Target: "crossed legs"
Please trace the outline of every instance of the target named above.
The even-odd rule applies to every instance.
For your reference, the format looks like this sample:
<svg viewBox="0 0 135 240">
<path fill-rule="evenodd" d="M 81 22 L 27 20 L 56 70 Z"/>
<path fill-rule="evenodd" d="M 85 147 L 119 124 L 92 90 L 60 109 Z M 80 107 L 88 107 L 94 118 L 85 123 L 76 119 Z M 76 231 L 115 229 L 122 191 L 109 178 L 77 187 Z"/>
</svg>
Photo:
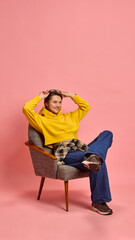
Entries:
<svg viewBox="0 0 135 240">
<path fill-rule="evenodd" d="M 102 161 L 102 164 L 100 170 L 96 172 L 89 170 L 89 176 L 90 181 L 91 197 L 92 203 L 99 203 L 103 204 L 111 201 L 111 196 L 109 182 L 107 170 L 105 162 L 107 152 L 110 147 L 112 143 L 112 137 L 113 137 L 111 132 L 106 130 L 106 131 L 101 132 L 92 142 L 88 144 L 88 148 L 87 152 L 85 152 L 78 150 L 75 151 L 71 150 L 69 151 L 64 160 L 65 164 L 75 167 L 83 171 L 88 171 L 88 169 L 85 168 L 82 163 L 86 158 L 92 154 L 95 154 L 101 157 Z"/>
</svg>

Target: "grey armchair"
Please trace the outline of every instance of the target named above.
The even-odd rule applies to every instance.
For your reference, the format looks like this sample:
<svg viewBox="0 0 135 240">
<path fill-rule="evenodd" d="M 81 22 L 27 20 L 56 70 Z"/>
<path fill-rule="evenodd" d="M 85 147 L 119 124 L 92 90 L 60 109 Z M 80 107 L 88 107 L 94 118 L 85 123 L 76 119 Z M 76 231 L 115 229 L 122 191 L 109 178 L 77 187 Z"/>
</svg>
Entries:
<svg viewBox="0 0 135 240">
<path fill-rule="evenodd" d="M 40 200 L 40 197 L 44 183 L 45 179 L 45 177 L 50 178 L 63 180 L 64 181 L 65 189 L 66 211 L 68 211 L 68 180 L 87 177 L 90 175 L 87 171 L 85 172 L 78 170 L 77 168 L 66 165 L 58 165 L 56 157 L 53 154 L 53 149 L 44 146 L 44 137 L 41 133 L 37 132 L 29 123 L 28 132 L 28 137 L 29 141 L 25 142 L 25 143 L 29 148 L 35 173 L 37 176 L 41 176 L 41 180 L 38 195 L 37 200 Z"/>
</svg>

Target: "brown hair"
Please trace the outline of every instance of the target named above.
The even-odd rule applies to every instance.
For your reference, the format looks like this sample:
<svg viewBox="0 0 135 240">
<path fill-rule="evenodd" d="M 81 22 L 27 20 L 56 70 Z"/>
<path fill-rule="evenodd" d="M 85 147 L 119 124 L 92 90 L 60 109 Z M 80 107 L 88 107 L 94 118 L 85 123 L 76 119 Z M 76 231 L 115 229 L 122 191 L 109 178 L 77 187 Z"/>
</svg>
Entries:
<svg viewBox="0 0 135 240">
<path fill-rule="evenodd" d="M 50 90 L 49 91 L 49 95 L 44 99 L 44 103 L 45 107 L 46 107 L 45 103 L 49 102 L 51 100 L 52 96 L 57 95 L 61 97 L 61 101 L 63 98 L 62 94 L 60 90 L 52 89 Z"/>
</svg>

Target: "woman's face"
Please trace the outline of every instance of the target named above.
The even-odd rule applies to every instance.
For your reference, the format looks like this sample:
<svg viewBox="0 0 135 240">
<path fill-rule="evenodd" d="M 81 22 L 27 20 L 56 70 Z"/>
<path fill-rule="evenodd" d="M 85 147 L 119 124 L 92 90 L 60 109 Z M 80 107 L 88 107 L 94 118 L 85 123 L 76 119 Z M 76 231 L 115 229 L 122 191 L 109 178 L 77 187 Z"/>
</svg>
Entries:
<svg viewBox="0 0 135 240">
<path fill-rule="evenodd" d="M 62 103 L 62 101 L 61 97 L 57 95 L 53 95 L 51 99 L 49 100 L 50 101 L 45 103 L 45 104 L 47 108 L 47 110 L 55 114 L 58 114 L 59 110 L 60 111 Z"/>
</svg>

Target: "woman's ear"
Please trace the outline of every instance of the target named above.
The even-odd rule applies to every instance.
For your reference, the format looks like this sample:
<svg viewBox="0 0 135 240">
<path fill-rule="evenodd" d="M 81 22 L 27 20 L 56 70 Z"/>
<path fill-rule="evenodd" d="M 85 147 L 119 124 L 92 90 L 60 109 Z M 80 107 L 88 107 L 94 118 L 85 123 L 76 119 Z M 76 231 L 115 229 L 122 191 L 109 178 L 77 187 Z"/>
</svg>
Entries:
<svg viewBox="0 0 135 240">
<path fill-rule="evenodd" d="M 48 107 L 48 102 L 46 102 L 45 105 L 45 107 Z"/>
</svg>

